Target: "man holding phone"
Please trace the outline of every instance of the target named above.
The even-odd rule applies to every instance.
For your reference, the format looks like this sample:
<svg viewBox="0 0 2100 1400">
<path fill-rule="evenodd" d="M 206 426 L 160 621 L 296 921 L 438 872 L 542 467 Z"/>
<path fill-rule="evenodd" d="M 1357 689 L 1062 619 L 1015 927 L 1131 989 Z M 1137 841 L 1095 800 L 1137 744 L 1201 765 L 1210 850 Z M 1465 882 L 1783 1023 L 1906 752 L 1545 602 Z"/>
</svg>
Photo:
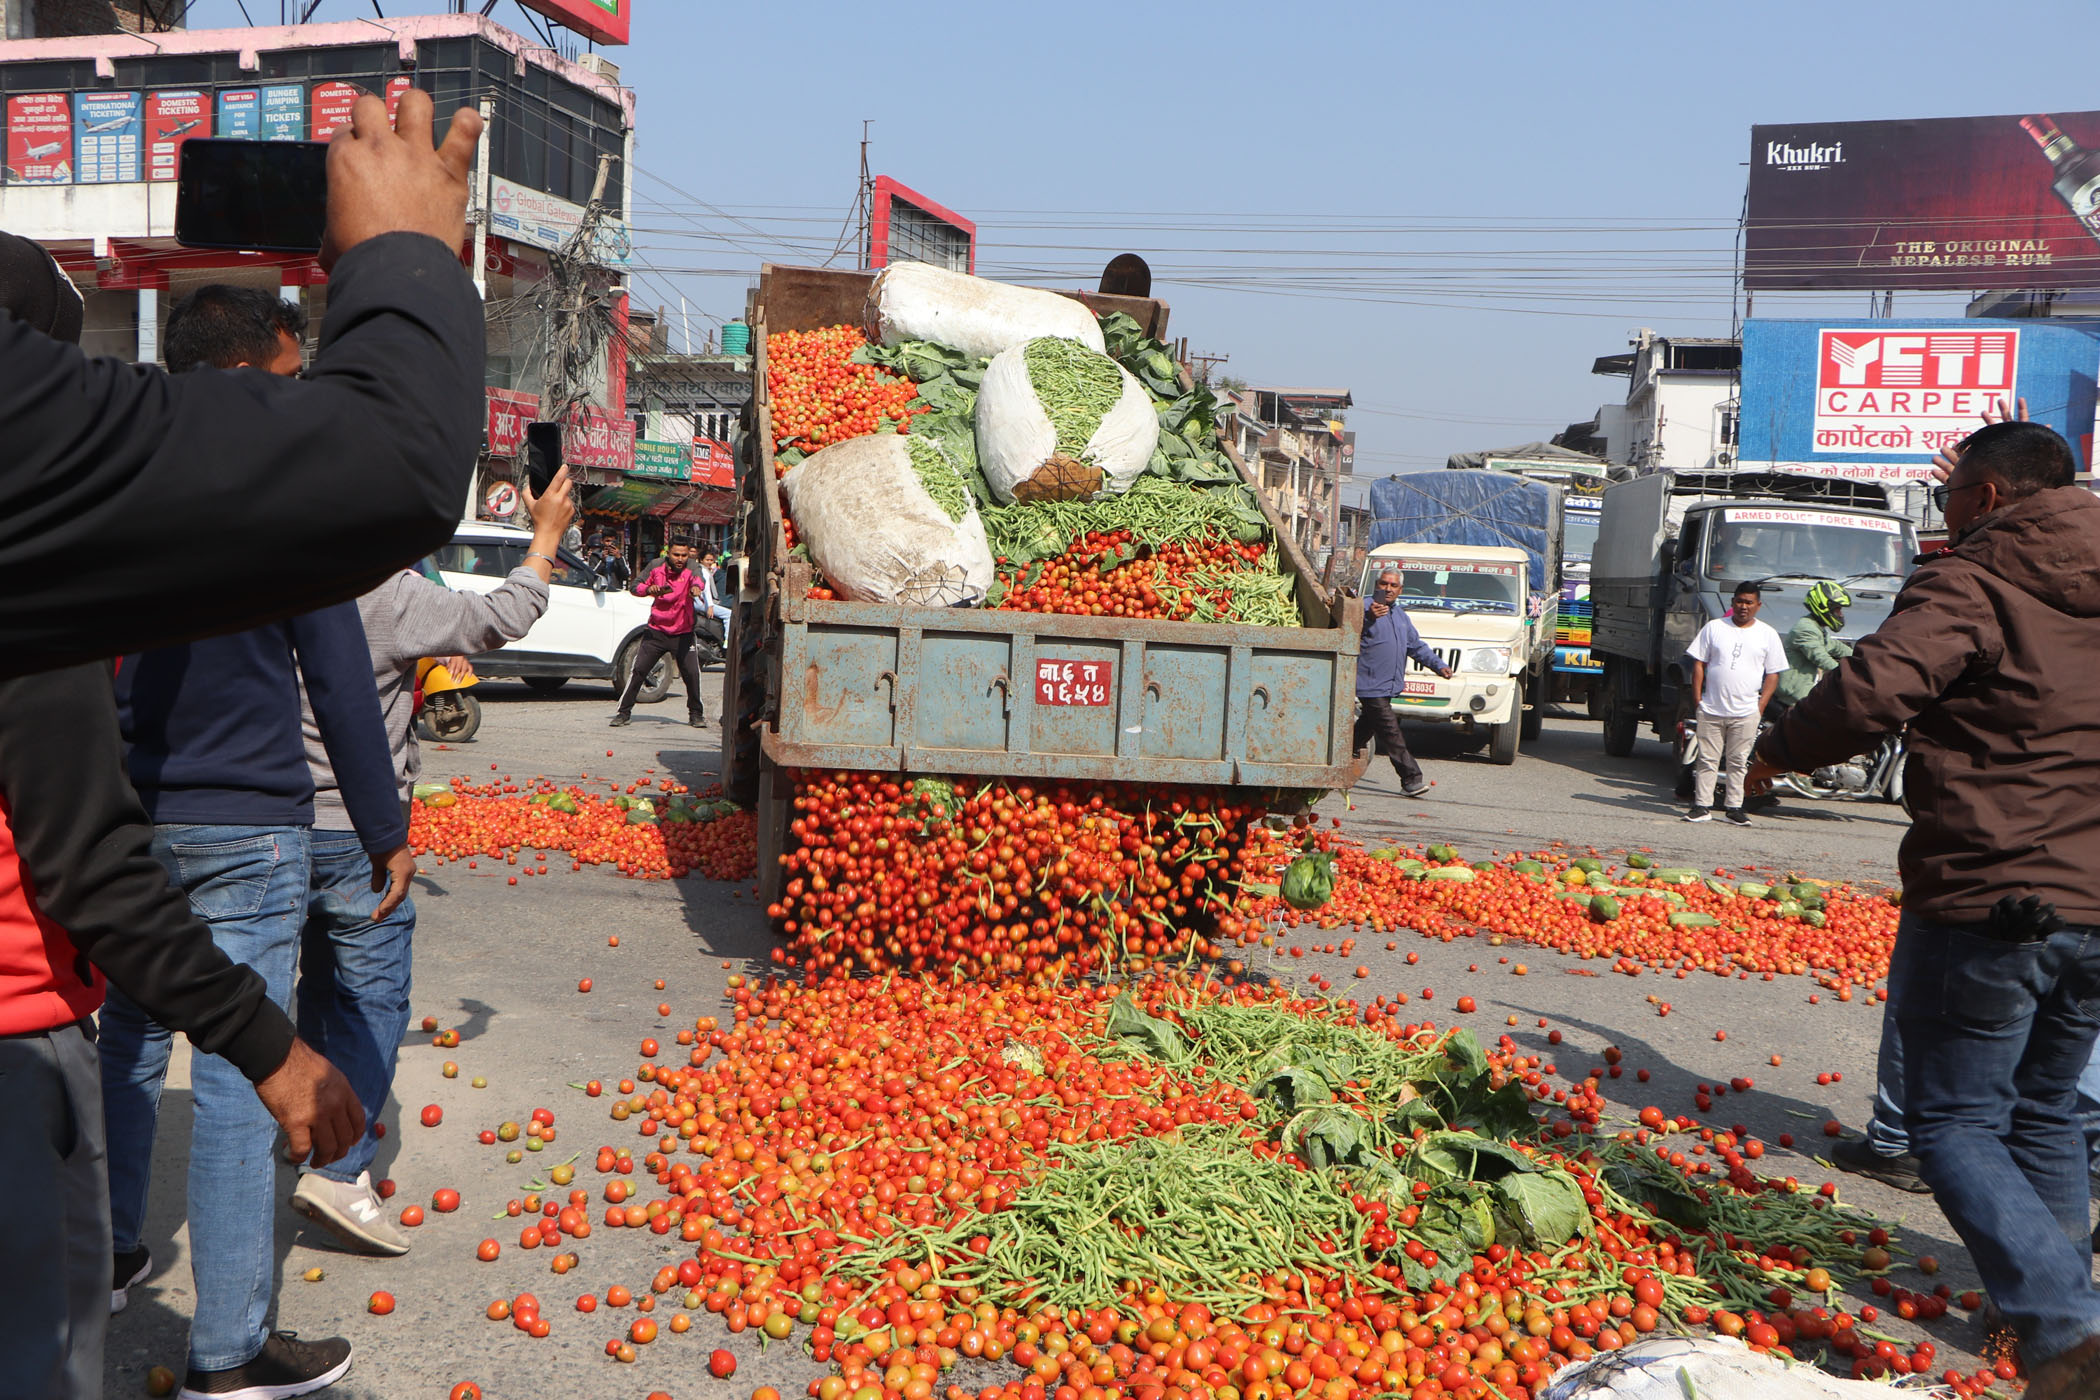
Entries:
<svg viewBox="0 0 2100 1400">
<path fill-rule="evenodd" d="M 471 107 L 453 114 L 442 149 L 434 147 L 432 98 L 408 89 L 391 124 L 382 98 L 362 96 L 328 152 L 328 227 L 320 258 L 332 278 L 318 356 L 305 379 L 250 384 L 211 374 L 181 381 L 110 358 L 94 359 L 16 313 L 36 292 L 78 294 L 53 286 L 49 257 L 25 241 L 0 233 L 0 240 L 0 481 L 0 676 L 21 674 L 254 626 L 358 596 L 447 541 L 458 520 L 482 434 L 485 332 L 481 303 L 460 260 L 470 173 L 482 120 Z M 239 547 L 197 550 L 198 538 L 235 539 Z"/>
<path fill-rule="evenodd" d="M 649 622 L 639 642 L 617 712 L 610 722 L 613 727 L 629 725 L 637 695 L 661 657 L 672 656 L 685 682 L 690 726 L 704 726 L 704 708 L 700 693 L 699 666 L 694 649 L 695 601 L 708 595 L 702 576 L 690 567 L 694 549 L 687 543 L 670 544 L 664 559 L 650 569 L 632 591 L 637 595 L 654 599 Z"/>
</svg>

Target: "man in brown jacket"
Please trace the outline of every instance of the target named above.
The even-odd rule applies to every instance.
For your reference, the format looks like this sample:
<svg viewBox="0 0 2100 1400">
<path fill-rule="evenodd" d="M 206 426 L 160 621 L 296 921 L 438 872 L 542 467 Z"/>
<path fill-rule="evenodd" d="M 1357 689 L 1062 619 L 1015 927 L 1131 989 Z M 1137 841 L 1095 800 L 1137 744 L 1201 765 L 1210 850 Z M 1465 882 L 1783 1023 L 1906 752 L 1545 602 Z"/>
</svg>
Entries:
<svg viewBox="0 0 2100 1400">
<path fill-rule="evenodd" d="M 1892 731 L 1909 727 L 1906 787 L 1915 820 L 1900 849 L 1904 908 L 1888 984 L 1903 1068 L 1903 1111 L 1923 1176 L 2021 1339 L 2033 1400 L 2100 1396 L 2100 1295 L 2091 1283 L 2087 1162 L 2076 1110 L 2076 1084 L 2100 1029 L 2100 649 L 2100 499 L 2074 485 L 2071 447 L 2043 424 L 2001 421 L 1968 437 L 1950 479 L 1936 491 L 1953 543 L 1919 563 L 1886 622 L 1758 744 L 1751 782 L 1843 761 Z"/>
</svg>

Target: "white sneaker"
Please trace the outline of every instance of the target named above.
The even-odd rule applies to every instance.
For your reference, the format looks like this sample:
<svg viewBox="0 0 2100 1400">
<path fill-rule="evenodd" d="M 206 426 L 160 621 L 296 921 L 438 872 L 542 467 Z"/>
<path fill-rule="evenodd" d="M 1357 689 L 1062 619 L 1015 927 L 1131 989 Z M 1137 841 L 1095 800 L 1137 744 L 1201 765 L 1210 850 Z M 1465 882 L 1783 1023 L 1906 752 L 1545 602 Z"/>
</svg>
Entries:
<svg viewBox="0 0 2100 1400">
<path fill-rule="evenodd" d="M 362 1172 L 353 1183 L 342 1183 L 312 1171 L 303 1174 L 289 1201 L 295 1211 L 323 1227 L 354 1252 L 395 1257 L 409 1252 L 409 1243 L 386 1218 L 385 1211 L 371 1183 L 369 1172 Z"/>
</svg>

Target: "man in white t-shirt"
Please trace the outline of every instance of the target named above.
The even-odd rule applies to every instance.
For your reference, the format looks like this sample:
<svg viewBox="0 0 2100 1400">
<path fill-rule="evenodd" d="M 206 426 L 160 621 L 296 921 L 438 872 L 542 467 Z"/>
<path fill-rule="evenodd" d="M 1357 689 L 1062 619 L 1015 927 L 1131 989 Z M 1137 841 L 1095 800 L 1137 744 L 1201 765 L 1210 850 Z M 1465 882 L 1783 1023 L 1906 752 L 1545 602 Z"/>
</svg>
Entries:
<svg viewBox="0 0 2100 1400">
<path fill-rule="evenodd" d="M 1745 775 L 1757 735 L 1758 722 L 1788 664 L 1782 639 L 1774 628 L 1756 619 L 1762 603 L 1760 584 L 1747 581 L 1736 585 L 1729 616 L 1706 623 L 1685 654 L 1692 663 L 1692 688 L 1698 696 L 1698 722 L 1692 805 L 1684 820 L 1695 822 L 1710 821 L 1717 770 L 1725 761 L 1725 819 L 1738 826 L 1750 824 L 1743 810 Z"/>
</svg>

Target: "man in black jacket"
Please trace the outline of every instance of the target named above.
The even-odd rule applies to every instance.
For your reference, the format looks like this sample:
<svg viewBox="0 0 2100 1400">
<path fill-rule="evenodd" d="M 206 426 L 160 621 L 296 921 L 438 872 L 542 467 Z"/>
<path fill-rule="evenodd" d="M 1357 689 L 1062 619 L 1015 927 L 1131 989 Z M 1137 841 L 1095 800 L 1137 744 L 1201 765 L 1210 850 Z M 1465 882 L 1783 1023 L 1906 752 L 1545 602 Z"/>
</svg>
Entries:
<svg viewBox="0 0 2100 1400">
<path fill-rule="evenodd" d="M 383 100 L 364 96 L 330 149 L 328 232 L 321 263 L 331 271 L 328 309 L 313 370 L 301 381 L 236 370 L 171 378 L 153 369 L 90 356 L 13 314 L 43 271 L 29 271 L 21 240 L 0 237 L 0 420 L 0 677 L 252 627 L 355 597 L 444 543 L 458 519 L 484 423 L 483 309 L 459 258 L 470 167 L 482 122 L 471 108 L 453 115 L 442 149 L 433 149 L 431 98 L 410 88 L 391 127 Z M 239 547 L 197 549 L 199 538 L 223 539 Z"/>
<path fill-rule="evenodd" d="M 112 1302 L 111 1227 L 93 1013 L 103 998 L 103 974 L 166 1025 L 237 1066 L 289 1137 L 288 1156 L 324 1164 L 340 1158 L 363 1133 L 363 1110 L 345 1077 L 299 1039 L 258 973 L 230 961 L 150 852 L 153 830 L 126 777 L 109 666 L 93 663 L 0 682 L 0 1052 L 0 1197 L 45 1203 L 20 1219 L 0 1281 L 0 1356 L 25 1395 L 93 1397 L 102 1394 L 104 1335 Z"/>
</svg>

